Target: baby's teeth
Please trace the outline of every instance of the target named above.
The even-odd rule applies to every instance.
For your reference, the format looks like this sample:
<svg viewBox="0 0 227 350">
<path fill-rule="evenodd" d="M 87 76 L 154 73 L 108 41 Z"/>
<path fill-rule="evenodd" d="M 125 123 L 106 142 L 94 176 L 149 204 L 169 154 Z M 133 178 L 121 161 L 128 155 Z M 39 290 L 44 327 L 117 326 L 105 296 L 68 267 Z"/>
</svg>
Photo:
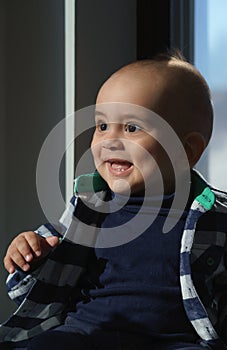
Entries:
<svg viewBox="0 0 227 350">
<path fill-rule="evenodd" d="M 126 170 L 122 168 L 117 168 L 116 171 L 120 173 L 120 172 L 124 172 Z"/>
</svg>

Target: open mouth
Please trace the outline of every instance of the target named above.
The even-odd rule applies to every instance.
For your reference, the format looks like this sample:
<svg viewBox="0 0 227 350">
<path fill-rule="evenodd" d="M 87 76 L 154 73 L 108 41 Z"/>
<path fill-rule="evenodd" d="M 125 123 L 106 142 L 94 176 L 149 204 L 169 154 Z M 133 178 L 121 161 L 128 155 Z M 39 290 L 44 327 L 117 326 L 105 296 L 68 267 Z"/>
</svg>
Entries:
<svg viewBox="0 0 227 350">
<path fill-rule="evenodd" d="M 132 169 L 133 165 L 131 162 L 123 160 L 115 159 L 111 159 L 106 162 L 108 165 L 110 172 L 115 175 L 120 175 L 127 174 Z"/>
</svg>

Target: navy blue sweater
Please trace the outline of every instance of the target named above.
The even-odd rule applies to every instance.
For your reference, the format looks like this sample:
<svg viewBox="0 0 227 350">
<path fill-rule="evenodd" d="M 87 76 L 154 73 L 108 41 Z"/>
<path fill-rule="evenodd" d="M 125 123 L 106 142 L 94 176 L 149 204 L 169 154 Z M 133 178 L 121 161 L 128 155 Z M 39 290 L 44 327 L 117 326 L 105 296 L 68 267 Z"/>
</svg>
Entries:
<svg viewBox="0 0 227 350">
<path fill-rule="evenodd" d="M 77 304 L 77 310 L 69 316 L 99 326 L 111 329 L 149 334 L 156 338 L 175 337 L 184 340 L 193 340 L 195 336 L 194 331 L 186 316 L 182 302 L 179 278 L 179 264 L 180 244 L 185 218 L 184 213 L 174 228 L 168 233 L 163 233 L 162 229 L 172 197 L 165 199 L 161 208 L 157 208 L 155 199 L 150 199 L 143 206 L 143 199 L 138 197 L 130 198 L 127 204 L 122 207 L 125 198 L 116 194 L 111 203 L 112 213 L 107 216 L 102 225 L 101 233 L 105 236 L 105 230 L 115 227 L 117 232 L 123 235 L 127 230 L 131 231 L 140 230 L 139 223 L 153 222 L 146 230 L 133 240 L 115 247 L 95 249 L 95 259 L 91 262 L 89 272 L 84 276 L 82 292 L 84 299 Z M 137 216 L 137 227 L 132 219 Z"/>
</svg>

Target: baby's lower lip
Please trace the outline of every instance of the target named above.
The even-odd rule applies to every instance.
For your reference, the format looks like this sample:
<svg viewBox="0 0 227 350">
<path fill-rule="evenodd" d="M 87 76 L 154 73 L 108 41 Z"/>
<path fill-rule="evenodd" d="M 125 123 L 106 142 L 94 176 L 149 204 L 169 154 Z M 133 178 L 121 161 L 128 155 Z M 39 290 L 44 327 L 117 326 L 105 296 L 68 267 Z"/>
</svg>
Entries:
<svg viewBox="0 0 227 350">
<path fill-rule="evenodd" d="M 118 176 L 127 175 L 132 169 L 132 163 L 125 161 L 107 161 L 108 168 L 112 175 Z"/>
</svg>

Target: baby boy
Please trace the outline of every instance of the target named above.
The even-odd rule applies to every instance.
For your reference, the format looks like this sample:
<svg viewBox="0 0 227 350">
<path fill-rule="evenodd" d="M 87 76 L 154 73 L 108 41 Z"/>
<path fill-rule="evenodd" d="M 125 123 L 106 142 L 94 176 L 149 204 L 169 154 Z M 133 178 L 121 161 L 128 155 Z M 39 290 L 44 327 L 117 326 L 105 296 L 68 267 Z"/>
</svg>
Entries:
<svg viewBox="0 0 227 350">
<path fill-rule="evenodd" d="M 9 273 L 8 284 L 10 296 L 22 304 L 13 316 L 0 327 L 0 349 L 50 349 L 101 350 L 152 349 L 156 350 L 225 349 L 227 318 L 225 312 L 227 302 L 224 289 L 227 282 L 224 260 L 227 223 L 227 198 L 225 193 L 214 189 L 193 169 L 209 142 L 212 132 L 213 112 L 209 89 L 205 80 L 197 70 L 179 56 L 165 54 L 152 59 L 133 62 L 114 73 L 102 86 L 97 96 L 95 116 L 96 127 L 91 146 L 97 172 L 93 176 L 99 179 L 100 188 L 88 205 L 83 199 L 88 195 L 78 188 L 61 222 L 64 231 L 59 232 L 50 224 L 42 226 L 35 232 L 30 231 L 19 234 L 10 244 L 4 260 L 5 266 Z M 167 234 L 162 231 L 177 192 L 184 190 L 188 186 L 190 191 L 184 208 L 174 207 L 175 215 L 182 209 L 176 223 Z M 86 225 L 98 229 L 95 245 L 85 246 L 72 239 L 81 228 L 81 223 L 86 237 Z M 170 147 L 177 145 L 170 156 L 166 144 Z M 168 139 L 168 129 L 173 130 L 174 137 Z M 108 204 L 110 211 L 102 210 Z M 108 240 L 109 233 L 114 239 Z M 121 236 L 124 240 L 119 244 Z"/>
</svg>

